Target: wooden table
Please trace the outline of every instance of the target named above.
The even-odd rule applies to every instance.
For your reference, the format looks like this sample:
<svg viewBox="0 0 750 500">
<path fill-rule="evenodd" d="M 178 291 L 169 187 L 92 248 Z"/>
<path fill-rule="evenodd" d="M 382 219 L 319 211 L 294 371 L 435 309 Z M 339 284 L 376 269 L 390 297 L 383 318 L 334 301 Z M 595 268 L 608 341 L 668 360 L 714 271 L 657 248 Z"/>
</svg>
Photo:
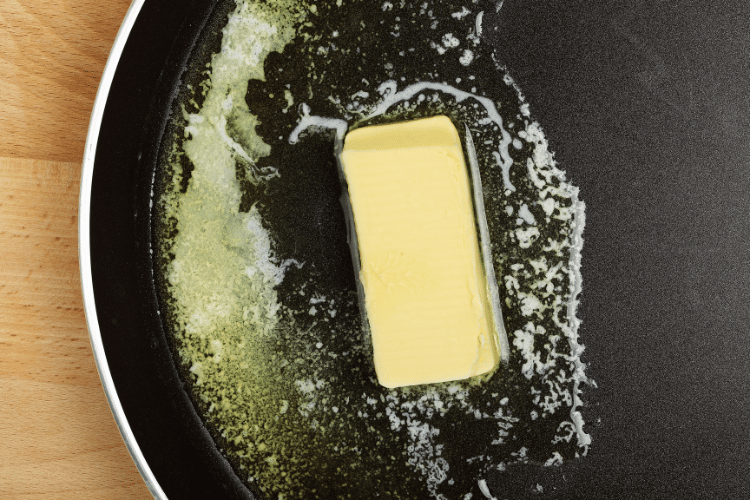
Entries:
<svg viewBox="0 0 750 500">
<path fill-rule="evenodd" d="M 151 498 L 127 451 L 114 422 L 97 373 L 86 326 L 80 288 L 77 236 L 77 212 L 82 159 L 89 118 L 105 61 L 131 0 L 0 0 L 0 443 L 0 499 L 146 499 Z"/>
</svg>

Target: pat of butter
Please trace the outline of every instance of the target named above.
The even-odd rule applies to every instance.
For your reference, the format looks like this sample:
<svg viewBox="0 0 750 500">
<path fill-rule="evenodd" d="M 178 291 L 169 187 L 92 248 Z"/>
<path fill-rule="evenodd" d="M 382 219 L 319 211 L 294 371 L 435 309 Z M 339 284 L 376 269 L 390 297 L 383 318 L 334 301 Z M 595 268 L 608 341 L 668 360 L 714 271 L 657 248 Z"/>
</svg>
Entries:
<svg viewBox="0 0 750 500">
<path fill-rule="evenodd" d="M 376 372 L 380 383 L 388 388 L 465 379 L 489 372 L 498 366 L 501 346 L 508 344 L 497 339 L 505 335 L 498 305 L 494 303 L 485 267 L 490 265 L 491 283 L 495 288 L 494 302 L 498 302 L 491 260 L 483 258 L 477 231 L 471 184 L 458 133 L 448 117 L 441 116 L 407 122 L 359 128 L 348 134 L 339 158 L 348 188 L 356 235 L 360 267 L 359 272 L 367 320 L 371 332 Z"/>
</svg>

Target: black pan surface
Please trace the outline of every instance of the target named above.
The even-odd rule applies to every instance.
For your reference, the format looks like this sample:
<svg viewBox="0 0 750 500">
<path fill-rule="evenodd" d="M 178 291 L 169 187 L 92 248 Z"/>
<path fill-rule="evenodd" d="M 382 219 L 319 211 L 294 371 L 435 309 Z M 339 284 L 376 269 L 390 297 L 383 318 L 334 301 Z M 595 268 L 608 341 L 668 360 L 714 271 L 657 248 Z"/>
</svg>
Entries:
<svg viewBox="0 0 750 500">
<path fill-rule="evenodd" d="M 507 0 L 499 11 L 487 10 L 483 43 L 491 43 L 529 101 L 533 116 L 542 125 L 559 162 L 587 205 L 579 336 L 586 349 L 583 359 L 598 387 L 585 389 L 583 413 L 594 442 L 587 456 L 558 468 L 513 468 L 496 480 L 508 497 L 559 498 L 750 498 L 750 341 L 750 63 L 750 4 L 657 1 L 619 2 L 552 2 Z M 168 498 L 252 498 L 215 447 L 185 393 L 176 372 L 158 314 L 150 254 L 150 195 L 159 145 L 176 86 L 201 31 L 220 29 L 228 8 L 213 1 L 146 0 L 122 54 L 106 104 L 96 152 L 91 199 L 90 247 L 94 297 L 105 353 L 120 402 L 147 463 Z M 544 492 L 528 493 L 537 483 L 548 486 Z"/>
</svg>

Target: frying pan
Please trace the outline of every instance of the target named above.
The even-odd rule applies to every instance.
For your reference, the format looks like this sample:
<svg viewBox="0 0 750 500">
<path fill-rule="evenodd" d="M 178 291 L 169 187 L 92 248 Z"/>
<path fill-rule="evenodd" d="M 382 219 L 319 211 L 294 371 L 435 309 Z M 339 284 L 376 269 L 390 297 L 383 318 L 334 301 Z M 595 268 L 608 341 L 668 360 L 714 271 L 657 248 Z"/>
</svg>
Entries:
<svg viewBox="0 0 750 500">
<path fill-rule="evenodd" d="M 585 389 L 583 413 L 594 442 L 587 456 L 555 468 L 516 467 L 492 479 L 499 489 L 522 499 L 537 484 L 547 487 L 532 498 L 750 498 L 750 306 L 750 66 L 750 4 L 654 1 L 622 2 L 551 2 L 507 0 L 500 10 L 486 12 L 483 43 L 489 43 L 521 88 L 561 165 L 587 205 L 580 335 L 586 349 L 583 359 L 596 386 Z M 202 41 L 215 39 L 230 6 L 215 0 L 135 0 L 115 43 L 95 104 L 85 155 L 80 208 L 80 253 L 85 306 L 95 356 L 112 411 L 134 460 L 155 498 L 253 498 L 215 446 L 186 394 L 172 358 L 158 309 L 151 257 L 151 198 L 160 141 L 168 122 L 168 114 L 187 63 L 205 60 L 216 47 Z"/>
</svg>

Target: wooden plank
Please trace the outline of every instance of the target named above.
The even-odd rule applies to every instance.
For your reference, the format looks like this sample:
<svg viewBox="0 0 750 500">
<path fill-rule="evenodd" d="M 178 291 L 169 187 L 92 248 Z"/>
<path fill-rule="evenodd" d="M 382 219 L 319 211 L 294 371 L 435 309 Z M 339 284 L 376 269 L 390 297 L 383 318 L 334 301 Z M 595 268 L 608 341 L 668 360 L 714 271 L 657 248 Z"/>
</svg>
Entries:
<svg viewBox="0 0 750 500">
<path fill-rule="evenodd" d="M 109 410 L 101 387 L 67 386 L 63 384 L 4 379 L 0 385 L 0 435 L 4 443 L 0 450 L 0 496 L 4 499 L 22 498 L 113 499 L 117 498 L 140 499 L 151 498 L 126 449 Z"/>
<path fill-rule="evenodd" d="M 81 1 L 63 0 L 1 0 L 0 5 L 0 106 L 3 115 L 0 121 L 0 157 L 30 158 L 80 162 L 82 158 L 88 123 L 94 99 L 105 63 L 118 29 L 130 4 L 130 0 Z"/>
<path fill-rule="evenodd" d="M 75 498 L 80 499 L 151 498 L 129 455 L 116 427 L 98 377 L 86 327 L 80 288 L 77 239 L 77 217 L 80 165 L 76 163 L 0 158 L 0 271 L 0 437 L 0 498 Z"/>
</svg>

